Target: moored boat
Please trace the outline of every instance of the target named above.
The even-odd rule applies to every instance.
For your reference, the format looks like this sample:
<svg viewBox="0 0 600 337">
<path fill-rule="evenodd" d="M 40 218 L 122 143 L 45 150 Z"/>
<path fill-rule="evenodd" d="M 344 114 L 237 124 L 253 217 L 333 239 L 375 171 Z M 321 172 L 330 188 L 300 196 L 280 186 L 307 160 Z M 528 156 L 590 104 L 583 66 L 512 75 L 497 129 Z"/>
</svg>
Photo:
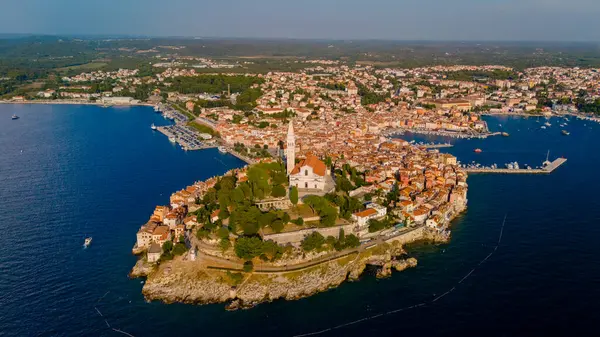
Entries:
<svg viewBox="0 0 600 337">
<path fill-rule="evenodd" d="M 156 130 L 157 129 L 155 125 L 152 123 L 151 125 L 151 129 L 154 130 Z"/>
<path fill-rule="evenodd" d="M 505 132 L 504 133 L 503 131 L 501 135 L 505 137 L 508 137 L 509 135 L 509 133 Z"/>
<path fill-rule="evenodd" d="M 223 146 L 219 146 L 218 148 L 219 152 L 223 153 L 227 153 L 227 149 Z"/>
<path fill-rule="evenodd" d="M 561 131 L 562 135 L 566 135 L 567 136 L 571 134 L 568 132 L 569 131 L 563 130 Z"/>
</svg>

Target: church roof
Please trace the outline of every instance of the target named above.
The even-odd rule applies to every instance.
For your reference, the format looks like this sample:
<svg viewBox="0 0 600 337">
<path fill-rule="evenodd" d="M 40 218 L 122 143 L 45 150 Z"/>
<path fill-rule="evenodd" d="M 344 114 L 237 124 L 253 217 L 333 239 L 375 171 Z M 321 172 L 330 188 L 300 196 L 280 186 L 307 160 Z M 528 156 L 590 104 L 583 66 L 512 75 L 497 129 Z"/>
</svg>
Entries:
<svg viewBox="0 0 600 337">
<path fill-rule="evenodd" d="M 296 174 L 300 173 L 300 169 L 304 166 L 308 166 L 312 168 L 314 173 L 320 176 L 325 176 L 326 172 L 326 166 L 324 162 L 320 160 L 314 155 L 308 155 L 305 159 L 298 163 L 291 172 L 290 174 Z"/>
</svg>

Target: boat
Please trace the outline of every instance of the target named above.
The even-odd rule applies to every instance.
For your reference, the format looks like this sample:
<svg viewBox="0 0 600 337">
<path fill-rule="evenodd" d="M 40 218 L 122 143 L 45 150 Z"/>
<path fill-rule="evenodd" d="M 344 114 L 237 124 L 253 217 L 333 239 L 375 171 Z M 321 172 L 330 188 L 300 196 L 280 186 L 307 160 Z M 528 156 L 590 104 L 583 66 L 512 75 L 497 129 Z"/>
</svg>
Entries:
<svg viewBox="0 0 600 337">
<path fill-rule="evenodd" d="M 20 117 L 15 114 L 13 114 L 11 118 L 13 120 L 20 119 L 18 118 Z"/>
<path fill-rule="evenodd" d="M 479 148 L 477 148 L 473 150 L 475 151 L 473 152 L 477 153 L 481 153 L 483 151 Z"/>
<path fill-rule="evenodd" d="M 545 126 L 549 127 L 552 125 L 548 122 L 544 123 Z"/>
<path fill-rule="evenodd" d="M 541 126 L 541 129 L 546 129 L 546 126 Z"/>
<path fill-rule="evenodd" d="M 506 132 L 502 132 L 501 135 L 505 137 L 508 137 L 509 135 L 510 134 Z"/>
<path fill-rule="evenodd" d="M 92 237 L 87 237 L 84 242 L 84 247 L 89 247 L 89 245 L 90 245 L 92 241 Z"/>
<path fill-rule="evenodd" d="M 227 149 L 223 146 L 219 146 L 218 148 L 219 152 L 223 153 L 227 153 Z"/>
<path fill-rule="evenodd" d="M 152 123 L 151 125 L 151 129 L 154 130 L 156 130 L 157 129 L 155 125 Z"/>
<path fill-rule="evenodd" d="M 571 134 L 567 131 L 565 130 L 564 130 L 561 131 L 562 134 L 567 136 Z"/>
<path fill-rule="evenodd" d="M 176 139 L 173 137 L 169 137 L 169 141 L 170 141 L 174 143 L 176 143 Z"/>
</svg>

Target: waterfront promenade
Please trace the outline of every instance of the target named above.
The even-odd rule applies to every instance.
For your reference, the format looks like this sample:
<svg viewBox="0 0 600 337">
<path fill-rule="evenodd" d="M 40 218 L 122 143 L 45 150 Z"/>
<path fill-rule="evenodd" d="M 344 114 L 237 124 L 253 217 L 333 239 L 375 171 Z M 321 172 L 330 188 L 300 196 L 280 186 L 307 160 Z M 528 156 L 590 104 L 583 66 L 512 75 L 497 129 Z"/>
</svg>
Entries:
<svg viewBox="0 0 600 337">
<path fill-rule="evenodd" d="M 566 162 L 568 160 L 565 158 L 559 158 L 549 163 L 542 168 L 538 169 L 527 169 L 489 168 L 464 168 L 465 171 L 469 173 L 485 173 L 508 174 L 549 174 Z"/>
</svg>

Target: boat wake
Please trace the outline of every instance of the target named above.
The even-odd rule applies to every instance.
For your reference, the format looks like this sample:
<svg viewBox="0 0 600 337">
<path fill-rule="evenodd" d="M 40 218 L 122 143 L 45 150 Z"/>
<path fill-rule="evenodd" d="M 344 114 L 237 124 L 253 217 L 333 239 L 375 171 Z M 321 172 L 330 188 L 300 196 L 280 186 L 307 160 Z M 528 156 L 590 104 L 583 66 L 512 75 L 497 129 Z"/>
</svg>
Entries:
<svg viewBox="0 0 600 337">
<path fill-rule="evenodd" d="M 501 242 L 506 219 L 506 214 L 501 226 L 497 243 L 493 250 L 459 281 L 447 291 L 431 300 L 414 305 L 405 307 L 366 317 L 353 321 L 345 323 L 325 329 L 308 333 L 295 335 L 292 337 L 301 337 L 318 335 L 342 328 L 378 318 L 387 315 L 391 315 L 399 312 L 434 304 L 434 303 L 453 292 L 456 288 L 459 285 L 471 276 L 476 270 L 479 267 L 489 259 L 497 250 Z"/>
</svg>

